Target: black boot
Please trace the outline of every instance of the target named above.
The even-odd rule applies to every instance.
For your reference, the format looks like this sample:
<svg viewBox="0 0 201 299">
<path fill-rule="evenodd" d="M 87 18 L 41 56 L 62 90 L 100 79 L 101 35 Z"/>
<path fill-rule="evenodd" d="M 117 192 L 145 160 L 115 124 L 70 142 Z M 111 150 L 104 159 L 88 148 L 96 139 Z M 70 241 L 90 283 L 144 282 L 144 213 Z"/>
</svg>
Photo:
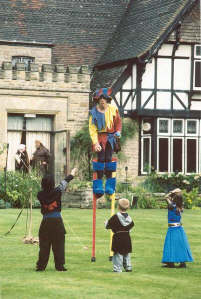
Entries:
<svg viewBox="0 0 201 299">
<path fill-rule="evenodd" d="M 177 267 L 180 268 L 186 268 L 187 267 L 185 262 L 184 262 L 180 263 L 181 264 Z"/>
<path fill-rule="evenodd" d="M 41 268 L 36 268 L 36 271 L 39 272 L 45 271 L 45 269 Z"/>
<path fill-rule="evenodd" d="M 170 262 L 169 262 L 164 265 L 163 266 L 163 267 L 170 268 L 175 268 L 175 267 L 174 263 Z"/>
<path fill-rule="evenodd" d="M 56 268 L 57 271 L 63 271 L 64 272 L 68 270 L 64 267 L 60 267 L 62 268 Z"/>
</svg>

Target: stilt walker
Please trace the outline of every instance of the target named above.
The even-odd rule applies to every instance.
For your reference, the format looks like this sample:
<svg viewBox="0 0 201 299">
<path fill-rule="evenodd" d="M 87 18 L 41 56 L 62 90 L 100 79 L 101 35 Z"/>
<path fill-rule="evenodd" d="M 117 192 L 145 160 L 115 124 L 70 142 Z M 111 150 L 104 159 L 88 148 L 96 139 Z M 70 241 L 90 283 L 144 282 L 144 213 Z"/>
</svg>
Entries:
<svg viewBox="0 0 201 299">
<path fill-rule="evenodd" d="M 96 261 L 95 252 L 96 222 L 96 200 L 105 194 L 109 196 L 111 200 L 111 213 L 114 213 L 116 180 L 117 159 L 112 158 L 113 152 L 117 152 L 120 150 L 118 141 L 121 135 L 121 119 L 117 107 L 111 105 L 110 103 L 112 99 L 111 94 L 112 90 L 107 88 L 101 88 L 95 92 L 93 99 L 95 104 L 90 112 L 89 123 L 89 131 L 93 146 L 93 151 L 97 153 L 97 159 L 93 161 L 93 232 L 92 255 L 91 261 Z M 106 181 L 105 188 L 103 186 L 103 180 L 104 173 L 106 177 Z"/>
</svg>

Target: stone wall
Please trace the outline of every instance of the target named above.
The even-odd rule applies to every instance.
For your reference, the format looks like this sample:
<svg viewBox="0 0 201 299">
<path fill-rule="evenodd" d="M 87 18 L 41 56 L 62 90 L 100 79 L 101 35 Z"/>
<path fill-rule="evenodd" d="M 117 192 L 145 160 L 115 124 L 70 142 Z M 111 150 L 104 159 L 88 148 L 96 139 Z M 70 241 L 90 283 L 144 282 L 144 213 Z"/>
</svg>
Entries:
<svg viewBox="0 0 201 299">
<path fill-rule="evenodd" d="M 14 56 L 27 56 L 34 57 L 35 59 L 35 63 L 39 64 L 40 66 L 43 64 L 50 64 L 51 62 L 52 50 L 50 47 L 44 46 L 23 45 L 11 44 L 13 45 L 5 44 L 0 44 L 0 64 L 1 64 L 5 61 L 11 61 L 13 55 Z"/>
<path fill-rule="evenodd" d="M 2 63 L 2 67 L 0 70 L 0 103 L 1 107 L 0 112 L 0 139 L 1 143 L 7 143 L 7 113 L 24 113 L 45 114 L 54 116 L 54 130 L 70 129 L 71 136 L 82 127 L 84 121 L 88 118 L 90 83 L 90 73 L 87 66 L 82 66 L 78 67 L 70 66 L 66 68 L 62 65 L 58 65 L 44 64 L 40 67 L 38 64 L 32 63 L 29 71 L 25 71 L 25 67 L 24 63 L 17 63 L 16 70 L 12 70 L 12 62 L 7 61 Z M 1 159 L 0 167 L 4 167 L 5 163 L 5 159 Z"/>
<path fill-rule="evenodd" d="M 128 179 L 134 184 L 136 183 L 138 178 L 139 160 L 139 135 L 137 131 L 135 135 L 133 138 L 127 140 L 125 145 L 122 148 L 123 157 L 121 161 L 118 162 L 117 177 L 118 182 L 125 181 L 126 175 L 125 168 L 127 165 L 128 169 Z"/>
<path fill-rule="evenodd" d="M 72 192 L 68 192 L 64 193 L 62 200 L 62 208 L 72 208 L 91 209 L 93 206 L 93 193 L 92 189 L 88 188 L 90 189 L 85 189 Z M 106 208 L 106 199 L 103 197 L 102 197 L 97 200 L 97 208 Z"/>
</svg>

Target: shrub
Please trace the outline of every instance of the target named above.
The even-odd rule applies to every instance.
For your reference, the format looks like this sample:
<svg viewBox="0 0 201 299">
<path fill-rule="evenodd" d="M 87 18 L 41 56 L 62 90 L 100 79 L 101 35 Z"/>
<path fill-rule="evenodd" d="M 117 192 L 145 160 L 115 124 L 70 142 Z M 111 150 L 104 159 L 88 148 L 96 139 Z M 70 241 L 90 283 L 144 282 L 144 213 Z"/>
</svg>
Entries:
<svg viewBox="0 0 201 299">
<path fill-rule="evenodd" d="M 189 192 L 185 191 L 187 190 L 182 190 L 183 197 L 184 203 L 184 207 L 188 209 L 190 209 L 194 207 L 199 206 L 201 205 L 201 200 L 198 193 L 198 188 L 192 188 L 194 189 Z"/>
<path fill-rule="evenodd" d="M 79 176 L 81 180 L 90 180 L 91 182 L 92 169 L 92 165 L 91 160 L 93 156 L 91 139 L 89 134 L 88 121 L 83 125 L 83 126 L 75 135 L 71 140 L 71 161 L 72 165 L 78 167 L 79 171 Z M 122 126 L 122 130 L 121 145 L 123 146 L 127 140 L 128 139 L 132 138 L 136 134 L 138 130 L 137 123 L 131 119 L 123 119 Z M 119 152 L 121 153 L 118 153 L 118 159 L 120 160 L 124 159 L 124 157 L 123 152 Z"/>
<path fill-rule="evenodd" d="M 2 199 L 0 199 L 0 209 L 5 209 L 6 207 L 5 201 Z"/>
<path fill-rule="evenodd" d="M 84 180 L 86 181 L 77 180 L 79 179 L 75 179 L 72 181 L 71 182 L 68 187 L 68 191 L 78 191 L 84 189 L 92 188 L 92 182 L 88 181 Z"/>
<path fill-rule="evenodd" d="M 5 201 L 6 200 L 0 199 L 0 209 L 2 209 L 11 208 L 11 204 L 10 203 Z"/>
<path fill-rule="evenodd" d="M 152 194 L 148 194 L 146 189 L 142 187 L 136 187 L 135 189 L 135 193 L 138 198 L 138 200 L 137 204 L 138 208 L 147 209 L 159 208 L 159 206 L 156 198 L 151 195 Z"/>
<path fill-rule="evenodd" d="M 166 193 L 175 188 L 179 188 L 187 191 L 191 191 L 195 188 L 197 188 L 200 193 L 201 187 L 201 176 L 192 174 L 193 175 L 187 175 L 172 173 L 174 174 L 158 174 L 154 172 L 149 175 L 148 175 L 143 183 L 144 187 L 151 192 L 162 192 Z"/>
<path fill-rule="evenodd" d="M 35 172 L 33 172 L 29 174 L 23 174 L 19 172 L 15 172 L 9 171 L 11 172 L 7 172 L 7 188 L 6 193 L 4 189 L 0 191 L 0 199 L 10 203 L 12 207 L 16 207 L 19 208 L 23 206 L 23 205 L 27 206 L 29 200 L 31 189 L 32 193 L 33 205 L 36 200 L 36 196 L 40 188 L 40 184 L 41 178 L 36 175 Z M 4 173 L 0 171 L 0 186 L 5 186 L 5 180 Z"/>
<path fill-rule="evenodd" d="M 119 193 L 133 192 L 134 189 L 133 188 L 130 182 L 126 183 L 127 182 L 117 182 L 116 188 L 116 192 Z"/>
</svg>

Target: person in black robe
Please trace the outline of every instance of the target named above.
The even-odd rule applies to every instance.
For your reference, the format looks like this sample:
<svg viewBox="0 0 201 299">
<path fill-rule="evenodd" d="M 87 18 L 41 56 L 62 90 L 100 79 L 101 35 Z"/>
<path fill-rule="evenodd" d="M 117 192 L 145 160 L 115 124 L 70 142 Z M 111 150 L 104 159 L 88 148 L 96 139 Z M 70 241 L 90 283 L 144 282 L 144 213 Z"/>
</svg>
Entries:
<svg viewBox="0 0 201 299">
<path fill-rule="evenodd" d="M 49 150 L 38 140 L 36 140 L 35 143 L 36 149 L 30 162 L 31 166 L 35 169 L 37 170 L 38 175 L 39 175 L 43 176 L 47 174 L 49 170 L 50 160 L 51 155 L 50 154 Z"/>
<path fill-rule="evenodd" d="M 39 257 L 36 266 L 36 271 L 44 271 L 47 265 L 49 258 L 51 246 L 53 251 L 54 257 L 55 267 L 57 271 L 66 271 L 68 270 L 64 267 L 65 263 L 65 236 L 66 232 L 61 215 L 61 202 L 62 192 L 66 190 L 68 184 L 74 177 L 78 169 L 74 168 L 68 176 L 55 188 L 54 184 L 54 180 L 53 176 L 49 175 L 44 176 L 41 183 L 42 189 L 37 196 L 40 202 L 41 206 L 41 212 L 43 216 L 39 231 L 39 246 L 40 248 L 39 253 Z"/>
<path fill-rule="evenodd" d="M 105 224 L 106 228 L 107 229 L 111 229 L 113 232 L 112 246 L 112 250 L 114 254 L 112 259 L 113 263 L 113 272 L 122 272 L 122 268 L 124 268 L 126 272 L 131 272 L 132 270 L 131 259 L 130 254 L 132 251 L 132 245 L 130 236 L 129 231 L 133 228 L 134 224 L 134 223 L 130 216 L 128 215 L 127 210 L 129 207 L 129 203 L 128 199 L 121 198 L 118 203 L 119 212 L 111 217 Z"/>
</svg>

